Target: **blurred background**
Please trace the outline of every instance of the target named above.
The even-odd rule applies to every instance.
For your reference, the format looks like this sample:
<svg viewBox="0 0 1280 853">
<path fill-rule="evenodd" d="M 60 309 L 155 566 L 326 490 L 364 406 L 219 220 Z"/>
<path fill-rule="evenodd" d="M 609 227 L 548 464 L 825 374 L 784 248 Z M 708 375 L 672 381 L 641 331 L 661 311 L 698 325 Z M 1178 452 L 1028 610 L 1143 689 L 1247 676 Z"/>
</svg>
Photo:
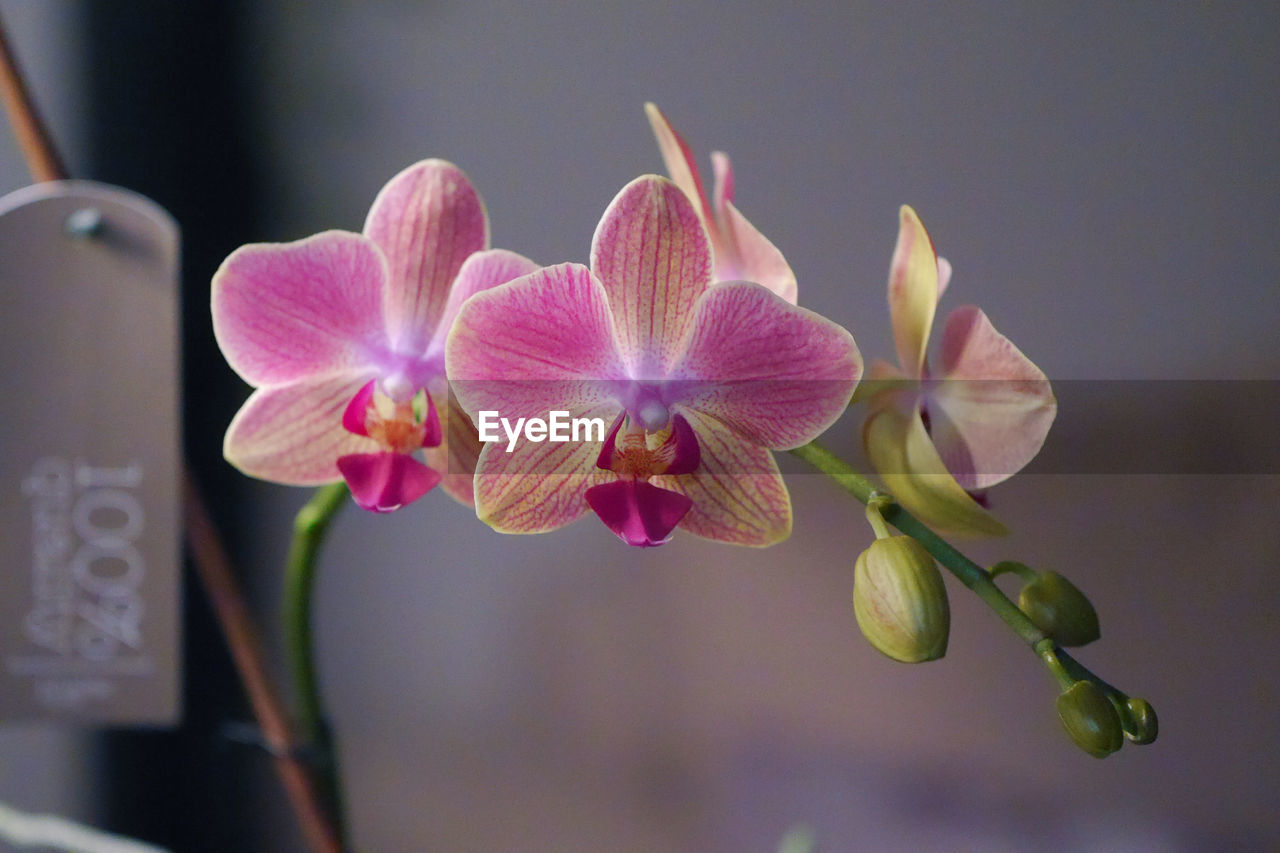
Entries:
<svg viewBox="0 0 1280 853">
<path fill-rule="evenodd" d="M 849 604 L 854 558 L 870 539 L 859 506 L 824 479 L 785 459 L 797 518 L 791 540 L 761 552 L 679 536 L 661 550 L 628 550 L 591 519 L 541 538 L 503 538 L 439 493 L 387 518 L 346 510 L 323 557 L 316 615 L 322 678 L 341 746 L 355 845 L 367 851 L 772 851 L 789 826 L 808 823 L 822 851 L 1248 851 L 1280 848 L 1277 607 L 1280 603 L 1280 474 L 1275 435 L 1280 347 L 1280 7 L 1264 4 L 767 3 L 233 2 L 203 4 L 2 0 L 0 15 L 73 175 L 125 185 L 165 205 L 184 227 L 186 437 L 277 663 L 280 574 L 291 519 L 307 492 L 249 481 L 220 461 L 221 434 L 248 392 L 216 352 L 207 312 L 210 274 L 242 242 L 293 240 L 330 227 L 358 230 L 378 188 L 405 165 L 431 155 L 458 162 L 487 200 L 494 242 L 545 263 L 585 260 L 596 221 L 616 191 L 637 174 L 663 169 L 641 107 L 653 99 L 691 143 L 706 173 L 713 148 L 734 156 L 740 210 L 784 252 L 799 277 L 801 303 L 850 328 L 867 359 L 891 355 L 884 284 L 900 203 L 913 204 L 956 271 L 941 311 L 973 301 L 1058 384 L 1061 409 L 1040 461 L 990 495 L 1013 536 L 964 548 L 981 563 L 1010 557 L 1067 574 L 1094 600 L 1104 638 L 1079 656 L 1114 684 L 1153 701 L 1162 722 L 1159 742 L 1095 761 L 1067 741 L 1053 712 L 1054 684 L 1012 634 L 956 583 L 948 657 L 923 667 L 892 664 L 860 638 Z M 301 850 L 301 842 L 265 755 L 226 737 L 226 724 L 250 718 L 198 586 L 187 583 L 186 722 L 176 731 L 84 732 L 38 724 L 0 724 L 0 801 L 25 810 L 61 813 L 181 851 Z M 10 133 L 0 134 L 0 191 L 30 183 Z M 830 444 L 856 454 L 857 411 L 830 432 Z"/>
</svg>

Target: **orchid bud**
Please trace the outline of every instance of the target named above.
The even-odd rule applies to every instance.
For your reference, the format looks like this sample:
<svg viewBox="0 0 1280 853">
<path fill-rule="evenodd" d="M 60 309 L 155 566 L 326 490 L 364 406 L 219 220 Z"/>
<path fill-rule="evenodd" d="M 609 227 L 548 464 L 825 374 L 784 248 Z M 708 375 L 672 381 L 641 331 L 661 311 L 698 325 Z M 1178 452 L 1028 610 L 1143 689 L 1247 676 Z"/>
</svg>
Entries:
<svg viewBox="0 0 1280 853">
<path fill-rule="evenodd" d="M 1066 647 L 1084 645 L 1100 638 L 1100 629 L 1097 613 L 1088 599 L 1077 587 L 1064 577 L 1054 571 L 1043 571 L 1023 587 L 1019 595 L 1018 606 L 1034 624 L 1052 638 L 1058 645 Z"/>
<path fill-rule="evenodd" d="M 1101 688 L 1092 681 L 1083 680 L 1077 682 L 1058 696 L 1056 703 L 1058 715 L 1067 732 L 1077 746 L 1097 758 L 1103 758 L 1120 749 L 1125 739 L 1119 715 Z"/>
<path fill-rule="evenodd" d="M 853 601 L 856 618 L 861 631 L 874 647 L 889 657 L 902 662 L 920 662 L 938 659 L 945 654 L 949 631 L 949 603 L 941 575 L 931 555 L 919 542 L 909 536 L 894 536 L 875 540 L 856 560 Z"/>
<path fill-rule="evenodd" d="M 1125 701 L 1124 726 L 1125 735 L 1136 744 L 1145 745 L 1154 742 L 1158 733 L 1158 721 L 1154 709 L 1147 700 L 1137 697 L 1130 697 Z"/>
</svg>

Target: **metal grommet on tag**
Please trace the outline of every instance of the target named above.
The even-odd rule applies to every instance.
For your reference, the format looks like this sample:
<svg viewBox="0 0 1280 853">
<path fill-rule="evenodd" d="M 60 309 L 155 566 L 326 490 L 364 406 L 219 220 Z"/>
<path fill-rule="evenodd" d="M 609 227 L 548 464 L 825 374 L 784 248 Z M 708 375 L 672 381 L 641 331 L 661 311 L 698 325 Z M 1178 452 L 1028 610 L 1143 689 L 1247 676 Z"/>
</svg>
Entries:
<svg viewBox="0 0 1280 853">
<path fill-rule="evenodd" d="M 102 213 L 97 207 L 81 208 L 68 216 L 64 224 L 64 230 L 66 234 L 74 238 L 85 239 L 98 236 L 101 232 L 104 225 Z"/>
<path fill-rule="evenodd" d="M 178 230 L 171 217 L 149 200 L 121 189 L 91 182 L 65 181 L 34 185 L 0 199 L 0 364 L 0 393 L 7 414 L 0 424 L 0 548 L 6 570 L 0 574 L 0 720 L 44 718 L 90 725 L 169 725 L 178 719 L 180 690 L 180 495 Z"/>
</svg>

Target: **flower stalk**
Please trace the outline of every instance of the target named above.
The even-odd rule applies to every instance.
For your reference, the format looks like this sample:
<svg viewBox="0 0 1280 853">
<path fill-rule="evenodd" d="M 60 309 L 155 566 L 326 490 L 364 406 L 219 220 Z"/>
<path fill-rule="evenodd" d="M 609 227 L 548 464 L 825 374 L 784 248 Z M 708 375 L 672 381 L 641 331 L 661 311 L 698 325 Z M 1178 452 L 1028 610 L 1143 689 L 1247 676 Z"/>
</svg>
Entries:
<svg viewBox="0 0 1280 853">
<path fill-rule="evenodd" d="M 294 687 L 298 730 L 303 746 L 311 760 L 313 777 L 344 848 L 346 844 L 345 815 L 336 747 L 323 703 L 316 672 L 312 623 L 312 605 L 317 569 L 317 558 L 333 519 L 348 502 L 349 492 L 345 483 L 340 482 L 321 486 L 295 516 L 293 536 L 286 561 L 283 615 L 287 654 Z"/>
</svg>

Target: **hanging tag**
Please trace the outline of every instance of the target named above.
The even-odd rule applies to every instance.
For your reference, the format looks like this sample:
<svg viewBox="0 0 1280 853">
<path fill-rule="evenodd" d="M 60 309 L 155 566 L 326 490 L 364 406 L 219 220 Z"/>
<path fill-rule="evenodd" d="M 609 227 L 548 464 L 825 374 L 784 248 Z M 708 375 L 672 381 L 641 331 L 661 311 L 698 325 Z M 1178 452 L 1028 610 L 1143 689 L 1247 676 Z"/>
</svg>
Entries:
<svg viewBox="0 0 1280 853">
<path fill-rule="evenodd" d="M 0 515 L 0 720 L 43 718 L 88 725 L 163 725 L 177 723 L 180 696 L 179 595 L 180 538 L 179 483 L 178 229 L 170 216 L 151 201 L 116 187 L 69 180 L 31 186 L 0 199 Z"/>
</svg>

